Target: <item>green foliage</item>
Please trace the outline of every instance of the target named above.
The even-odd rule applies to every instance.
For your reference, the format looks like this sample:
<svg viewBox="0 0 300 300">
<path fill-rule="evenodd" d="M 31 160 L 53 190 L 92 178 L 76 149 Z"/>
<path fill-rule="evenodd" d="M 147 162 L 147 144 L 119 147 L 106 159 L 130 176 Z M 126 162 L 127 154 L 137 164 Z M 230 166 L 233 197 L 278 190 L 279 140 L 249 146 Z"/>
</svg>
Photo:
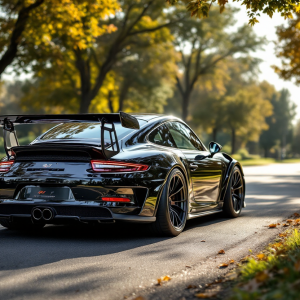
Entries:
<svg viewBox="0 0 300 300">
<path fill-rule="evenodd" d="M 251 258 L 246 265 L 242 269 L 239 278 L 242 288 L 237 288 L 234 290 L 234 294 L 230 299 L 234 300 L 259 299 L 264 299 L 268 300 L 275 299 L 287 299 L 294 300 L 299 299 L 299 285 L 300 275 L 299 271 L 300 267 L 300 235 L 298 230 L 294 228 L 286 239 L 282 239 L 279 243 L 270 244 L 268 249 L 269 254 L 261 260 Z"/>
<path fill-rule="evenodd" d="M 24 110 L 29 108 L 38 112 L 42 111 L 59 113 L 64 112 L 113 112 L 121 110 L 134 111 L 142 110 L 150 112 L 155 111 L 162 112 L 166 99 L 173 95 L 174 75 L 177 69 L 175 62 L 177 57 L 171 42 L 173 38 L 165 24 L 170 21 L 163 10 L 165 3 L 160 1 L 151 1 L 147 7 L 147 1 L 137 1 L 127 0 L 121 2 L 123 13 L 117 13 L 106 20 L 102 20 L 99 26 L 116 29 L 97 37 L 96 42 L 81 48 L 74 48 L 60 40 L 63 36 L 52 40 L 50 45 L 45 45 L 45 52 L 35 66 L 35 81 L 27 85 L 25 95 L 22 100 Z M 48 54 L 53 51 L 53 55 Z"/>
<path fill-rule="evenodd" d="M 277 57 L 281 58 L 281 65 L 279 68 L 278 66 L 274 67 L 275 70 L 283 79 L 288 80 L 295 79 L 296 84 L 300 84 L 300 51 L 299 53 L 300 45 L 300 12 L 296 13 L 298 14 L 294 14 L 294 18 L 291 20 L 289 20 L 287 25 L 278 26 L 277 31 L 278 41 L 276 44 L 276 53 Z"/>
<path fill-rule="evenodd" d="M 220 16 L 216 7 L 212 7 L 210 18 L 200 20 L 196 18 L 189 18 L 182 21 L 176 26 L 172 27 L 172 32 L 175 38 L 174 42 L 182 58 L 178 64 L 180 71 L 176 78 L 178 91 L 182 99 L 182 118 L 187 121 L 189 114 L 189 110 L 190 100 L 195 89 L 199 86 L 203 88 L 210 85 L 211 89 L 224 90 L 224 83 L 228 77 L 226 70 L 221 73 L 218 66 L 234 55 L 238 54 L 242 57 L 246 57 L 249 51 L 254 51 L 262 46 L 263 40 L 258 38 L 249 26 L 243 26 L 234 32 L 229 32 L 229 28 L 234 24 L 234 9 L 230 9 Z M 187 45 L 191 50 L 187 51 Z M 183 8 L 178 8 L 179 12 Z"/>
<path fill-rule="evenodd" d="M 269 152 L 277 143 L 283 149 L 286 147 L 288 135 L 292 127 L 292 121 L 296 114 L 296 105 L 290 100 L 290 96 L 288 90 L 284 89 L 279 92 L 275 91 L 274 87 L 270 88 L 266 82 L 262 83 L 262 87 L 267 98 L 270 100 L 273 107 L 273 113 L 271 116 L 267 117 L 266 122 L 269 128 L 261 134 L 260 139 L 260 144 L 265 152 L 265 157 L 269 156 Z M 284 154 L 281 155 L 284 156 Z"/>
<path fill-rule="evenodd" d="M 213 139 L 217 140 L 217 131 L 226 130 L 231 134 L 231 153 L 234 153 L 238 143 L 244 148 L 248 141 L 257 141 L 262 131 L 268 127 L 265 121 L 266 117 L 272 114 L 272 106 L 269 101 L 265 96 L 261 86 L 252 79 L 256 69 L 257 61 L 253 61 L 249 56 L 242 59 L 227 59 L 226 64 L 219 66 L 226 69 L 227 78 L 224 83 L 224 88 L 221 92 L 215 89 L 207 92 L 198 94 L 196 98 L 201 99 L 201 105 L 195 103 L 193 106 L 193 119 L 203 126 L 209 133 L 213 133 Z"/>
</svg>

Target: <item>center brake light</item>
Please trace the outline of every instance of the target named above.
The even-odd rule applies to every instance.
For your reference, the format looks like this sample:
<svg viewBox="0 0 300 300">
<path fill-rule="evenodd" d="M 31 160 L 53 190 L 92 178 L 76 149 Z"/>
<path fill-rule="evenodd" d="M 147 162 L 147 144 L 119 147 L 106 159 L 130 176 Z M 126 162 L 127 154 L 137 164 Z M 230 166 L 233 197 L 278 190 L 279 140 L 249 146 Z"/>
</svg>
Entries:
<svg viewBox="0 0 300 300">
<path fill-rule="evenodd" d="M 146 171 L 149 167 L 148 165 L 132 163 L 113 161 L 91 161 L 92 167 L 95 172 L 113 172 L 117 173 L 122 172 L 131 172 Z"/>
<path fill-rule="evenodd" d="M 14 164 L 14 161 L 7 161 L 3 162 L 0 162 L 0 171 L 1 173 L 8 172 L 13 164 Z"/>
</svg>

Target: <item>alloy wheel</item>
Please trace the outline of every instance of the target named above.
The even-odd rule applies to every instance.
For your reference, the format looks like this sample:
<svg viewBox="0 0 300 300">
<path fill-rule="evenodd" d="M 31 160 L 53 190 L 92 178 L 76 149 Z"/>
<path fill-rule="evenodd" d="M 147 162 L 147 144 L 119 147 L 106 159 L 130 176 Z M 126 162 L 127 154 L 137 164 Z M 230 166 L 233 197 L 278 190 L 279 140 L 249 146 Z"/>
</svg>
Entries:
<svg viewBox="0 0 300 300">
<path fill-rule="evenodd" d="M 231 187 L 231 197 L 234 211 L 238 214 L 239 213 L 240 213 L 242 207 L 244 195 L 244 188 L 243 183 L 242 176 L 239 170 L 237 170 L 239 169 L 235 170 L 232 176 Z"/>
<path fill-rule="evenodd" d="M 181 230 L 182 228 L 185 224 L 187 208 L 187 194 L 183 178 L 178 174 L 175 174 L 171 180 L 170 182 L 168 194 L 168 200 L 169 214 L 170 220 L 173 226 L 176 230 Z"/>
</svg>

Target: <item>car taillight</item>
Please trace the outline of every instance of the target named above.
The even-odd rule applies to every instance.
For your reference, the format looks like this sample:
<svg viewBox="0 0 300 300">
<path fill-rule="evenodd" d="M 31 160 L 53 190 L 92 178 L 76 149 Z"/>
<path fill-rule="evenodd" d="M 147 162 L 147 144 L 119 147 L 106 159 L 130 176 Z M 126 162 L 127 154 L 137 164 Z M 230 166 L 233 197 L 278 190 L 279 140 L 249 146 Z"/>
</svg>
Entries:
<svg viewBox="0 0 300 300">
<path fill-rule="evenodd" d="M 91 161 L 92 167 L 95 172 L 117 172 L 115 173 L 124 172 L 130 172 L 145 171 L 150 167 L 147 165 L 132 163 L 121 162 L 109 161 Z"/>
<path fill-rule="evenodd" d="M 13 161 L 7 161 L 5 162 L 0 162 L 0 172 L 8 172 L 13 164 L 15 162 Z"/>
<path fill-rule="evenodd" d="M 131 202 L 131 199 L 127 198 L 117 197 L 102 197 L 102 201 L 113 202 Z"/>
</svg>

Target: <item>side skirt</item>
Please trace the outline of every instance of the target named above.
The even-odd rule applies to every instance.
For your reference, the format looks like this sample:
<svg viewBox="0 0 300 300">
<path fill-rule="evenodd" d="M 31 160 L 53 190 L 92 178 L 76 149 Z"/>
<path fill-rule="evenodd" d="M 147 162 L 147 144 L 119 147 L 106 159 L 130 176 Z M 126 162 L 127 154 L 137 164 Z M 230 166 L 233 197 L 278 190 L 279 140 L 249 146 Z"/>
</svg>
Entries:
<svg viewBox="0 0 300 300">
<path fill-rule="evenodd" d="M 188 218 L 186 219 L 190 219 L 197 218 L 197 217 L 209 215 L 222 212 L 224 210 L 220 209 L 216 209 L 218 210 L 214 210 L 202 212 L 195 214 L 188 214 Z"/>
</svg>

